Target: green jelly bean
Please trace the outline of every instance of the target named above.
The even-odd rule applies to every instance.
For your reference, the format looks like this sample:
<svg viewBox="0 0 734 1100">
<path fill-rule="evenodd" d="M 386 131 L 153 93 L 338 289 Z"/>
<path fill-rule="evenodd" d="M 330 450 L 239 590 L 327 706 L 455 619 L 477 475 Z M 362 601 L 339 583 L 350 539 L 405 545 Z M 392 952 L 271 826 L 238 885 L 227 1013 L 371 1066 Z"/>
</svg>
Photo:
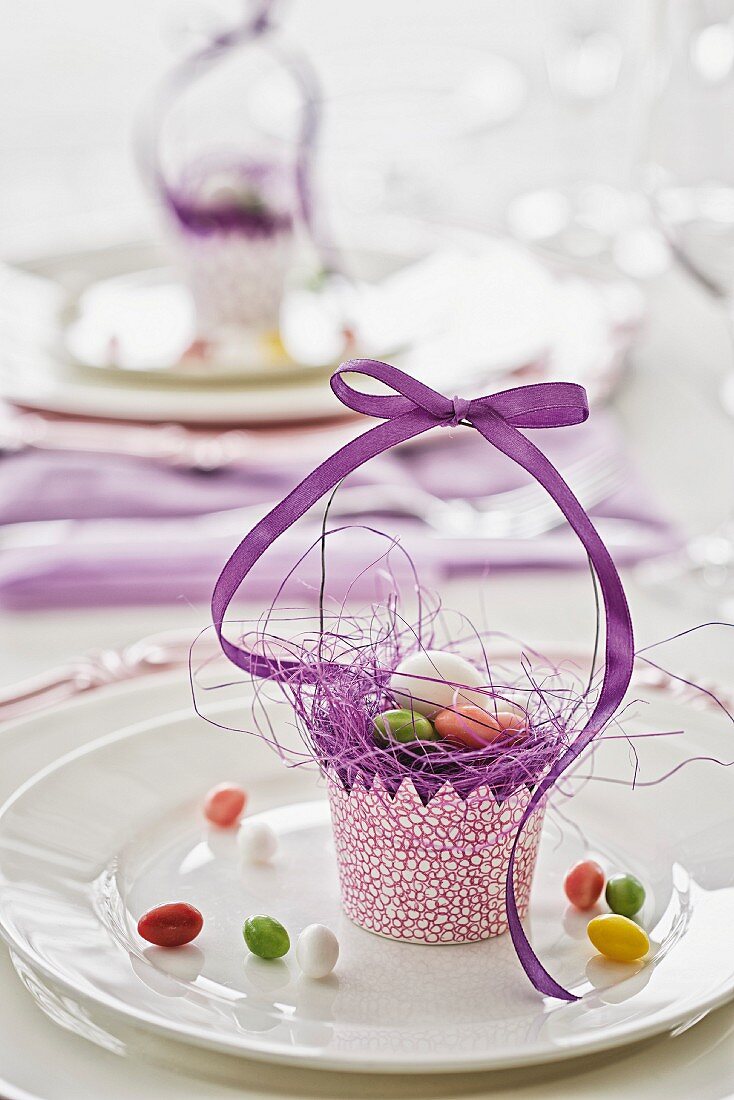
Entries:
<svg viewBox="0 0 734 1100">
<path fill-rule="evenodd" d="M 392 709 L 384 712 L 374 719 L 375 732 L 375 738 L 380 744 L 384 744 L 390 739 L 402 743 L 412 742 L 416 740 L 427 741 L 437 740 L 438 736 L 431 722 L 425 717 L 406 709 Z"/>
<path fill-rule="evenodd" d="M 608 879 L 605 892 L 605 899 L 610 909 L 614 913 L 631 918 L 641 910 L 645 901 L 645 890 L 642 884 L 635 876 L 625 873 L 620 873 L 612 876 Z"/>
<path fill-rule="evenodd" d="M 283 925 L 274 918 L 264 915 L 253 915 L 246 920 L 243 927 L 243 935 L 248 948 L 255 955 L 264 959 L 273 959 L 280 958 L 290 950 L 290 940 L 288 932 Z"/>
</svg>

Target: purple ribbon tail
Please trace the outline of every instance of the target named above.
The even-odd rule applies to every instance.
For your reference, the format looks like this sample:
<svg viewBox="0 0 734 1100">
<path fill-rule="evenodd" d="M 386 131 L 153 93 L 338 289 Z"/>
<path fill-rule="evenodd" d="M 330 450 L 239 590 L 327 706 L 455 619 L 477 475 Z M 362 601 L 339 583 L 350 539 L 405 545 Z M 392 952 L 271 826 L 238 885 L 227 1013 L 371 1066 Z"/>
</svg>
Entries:
<svg viewBox="0 0 734 1100">
<path fill-rule="evenodd" d="M 534 987 L 543 994 L 570 1001 L 579 999 L 553 980 L 532 949 L 519 916 L 514 883 L 516 852 L 522 831 L 562 774 L 570 768 L 616 713 L 632 677 L 634 650 L 632 624 L 623 587 L 612 558 L 583 508 L 553 464 L 517 429 L 565 426 L 583 422 L 589 414 L 583 387 L 570 383 L 545 383 L 520 387 L 469 401 L 445 397 L 389 364 L 371 360 L 356 360 L 343 364 L 330 379 L 333 391 L 349 409 L 385 420 L 343 447 L 312 472 L 244 538 L 227 562 L 215 586 L 212 599 L 212 618 L 224 652 L 236 666 L 254 675 L 284 680 L 300 668 L 299 662 L 278 662 L 242 649 L 224 637 L 224 621 L 229 604 L 246 575 L 269 545 L 353 470 L 393 446 L 437 426 L 455 426 L 458 420 L 476 429 L 491 444 L 532 475 L 552 497 L 583 544 L 598 579 L 605 612 L 606 627 L 604 676 L 596 704 L 585 726 L 535 789 L 519 826 L 510 854 L 506 884 L 508 925 L 519 960 Z M 363 393 L 352 388 L 342 376 L 355 372 L 384 383 L 394 391 L 388 394 Z"/>
</svg>

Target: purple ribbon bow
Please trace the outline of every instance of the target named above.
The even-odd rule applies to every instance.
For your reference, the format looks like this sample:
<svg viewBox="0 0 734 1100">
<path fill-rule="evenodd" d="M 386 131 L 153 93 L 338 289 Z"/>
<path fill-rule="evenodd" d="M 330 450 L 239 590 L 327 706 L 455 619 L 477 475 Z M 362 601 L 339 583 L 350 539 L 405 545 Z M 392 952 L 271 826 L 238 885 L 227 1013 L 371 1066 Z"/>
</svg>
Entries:
<svg viewBox="0 0 734 1100">
<path fill-rule="evenodd" d="M 451 427 L 461 423 L 476 429 L 487 441 L 530 473 L 549 492 L 584 546 L 598 578 L 605 611 L 606 625 L 604 676 L 596 703 L 586 725 L 534 790 L 513 842 L 507 874 L 507 920 L 518 957 L 532 984 L 542 993 L 569 1001 L 578 999 L 554 980 L 532 950 L 519 918 L 514 887 L 515 852 L 523 829 L 555 783 L 602 730 L 617 711 L 631 678 L 634 658 L 633 631 L 625 594 L 613 560 L 579 501 L 546 456 L 520 432 L 519 428 L 548 428 L 580 424 L 589 417 L 585 389 L 573 383 L 554 382 L 523 386 L 471 400 L 449 399 L 391 365 L 378 361 L 359 359 L 343 363 L 331 377 L 332 391 L 347 408 L 383 420 L 336 452 L 311 473 L 248 533 L 225 565 L 212 593 L 212 616 L 222 649 L 236 666 L 257 677 L 285 679 L 300 667 L 296 661 L 275 661 L 242 649 L 223 636 L 224 621 L 228 606 L 247 574 L 268 546 L 352 471 L 395 445 L 437 427 Z M 395 391 L 391 394 L 367 394 L 356 390 L 343 378 L 349 372 L 378 380 Z"/>
</svg>

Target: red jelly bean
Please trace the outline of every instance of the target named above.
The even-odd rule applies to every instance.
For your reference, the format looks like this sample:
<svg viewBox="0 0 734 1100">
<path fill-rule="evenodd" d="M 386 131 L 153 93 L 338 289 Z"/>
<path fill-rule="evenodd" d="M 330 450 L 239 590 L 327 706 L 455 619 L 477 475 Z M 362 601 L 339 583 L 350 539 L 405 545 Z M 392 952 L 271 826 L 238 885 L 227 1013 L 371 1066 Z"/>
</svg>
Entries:
<svg viewBox="0 0 734 1100">
<path fill-rule="evenodd" d="M 509 744 L 513 741 L 507 737 L 508 731 L 525 731 L 527 724 L 514 712 L 498 709 L 497 713 L 486 711 L 476 705 L 459 705 L 440 712 L 434 719 L 434 726 L 440 736 L 473 748 L 478 748 L 500 740 L 505 744 Z"/>
<path fill-rule="evenodd" d="M 570 903 L 579 909 L 584 910 L 591 908 L 599 898 L 604 888 L 605 880 L 604 872 L 598 863 L 592 860 L 585 860 L 574 865 L 567 873 L 564 880 L 564 890 Z"/>
<path fill-rule="evenodd" d="M 247 800 L 246 792 L 240 787 L 234 784 L 225 783 L 211 789 L 206 797 L 204 804 L 204 816 L 213 824 L 219 827 L 228 828 L 236 825 L 244 810 Z"/>
<path fill-rule="evenodd" d="M 179 902 L 158 906 L 145 913 L 138 922 L 137 929 L 140 936 L 151 943 L 161 947 L 178 947 L 191 942 L 200 932 L 203 926 L 203 915 L 194 907 L 187 903 Z"/>
</svg>

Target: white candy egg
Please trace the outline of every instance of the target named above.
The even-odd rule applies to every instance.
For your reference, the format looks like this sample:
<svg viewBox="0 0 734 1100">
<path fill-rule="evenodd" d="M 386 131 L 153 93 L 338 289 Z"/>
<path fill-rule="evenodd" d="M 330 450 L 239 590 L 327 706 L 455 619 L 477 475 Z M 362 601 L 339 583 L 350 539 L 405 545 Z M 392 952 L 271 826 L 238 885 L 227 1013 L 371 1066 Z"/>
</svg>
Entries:
<svg viewBox="0 0 734 1100">
<path fill-rule="evenodd" d="M 312 924 L 304 929 L 299 935 L 296 946 L 296 958 L 301 969 L 307 977 L 316 979 L 325 977 L 333 971 L 339 956 L 339 944 L 336 936 L 328 927 L 318 924 Z"/>
<path fill-rule="evenodd" d="M 452 706 L 457 685 L 475 688 L 485 686 L 487 677 L 462 657 L 453 653 L 439 650 L 426 650 L 417 652 L 403 659 L 391 677 L 390 690 L 399 706 L 416 711 L 429 717 L 435 715 L 439 710 Z M 467 701 L 460 689 L 457 702 Z"/>
<path fill-rule="evenodd" d="M 240 827 L 237 836 L 238 848 L 244 860 L 256 863 L 264 863 L 269 861 L 276 853 L 278 846 L 278 839 L 273 829 L 265 822 L 253 820 L 245 820 Z"/>
</svg>

